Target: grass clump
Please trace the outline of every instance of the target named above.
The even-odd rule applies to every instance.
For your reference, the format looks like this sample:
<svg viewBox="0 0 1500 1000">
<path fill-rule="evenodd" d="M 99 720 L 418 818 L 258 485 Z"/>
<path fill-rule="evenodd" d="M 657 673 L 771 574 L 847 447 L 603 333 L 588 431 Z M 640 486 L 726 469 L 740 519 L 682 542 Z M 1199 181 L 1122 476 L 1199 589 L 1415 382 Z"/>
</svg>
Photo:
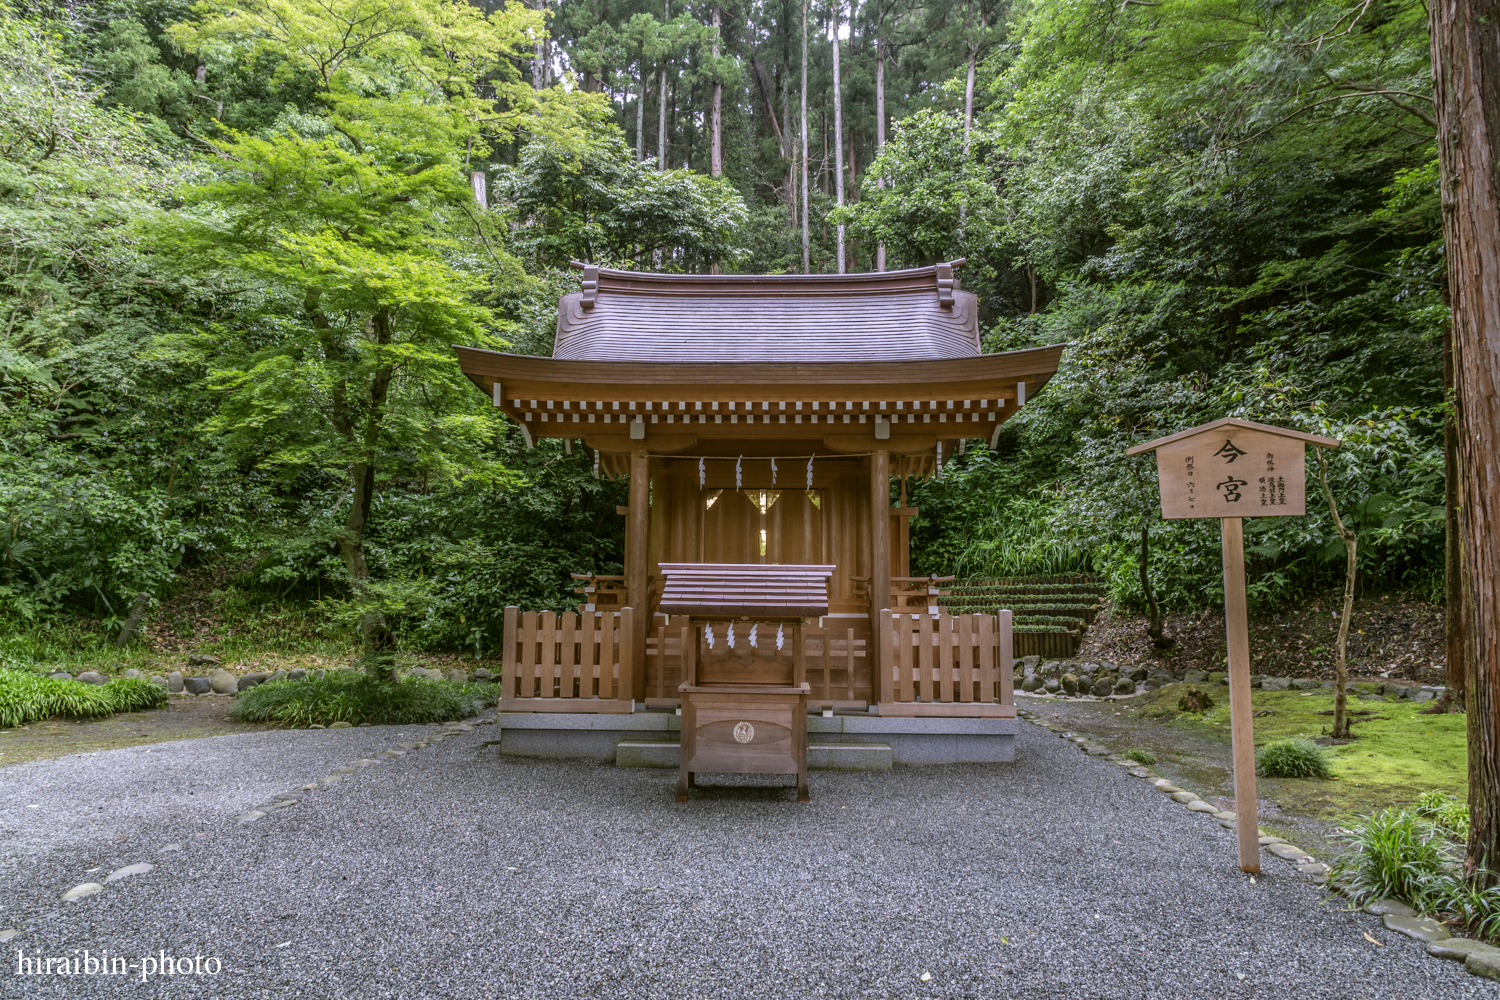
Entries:
<svg viewBox="0 0 1500 1000">
<path fill-rule="evenodd" d="M 1451 838 L 1460 841 L 1467 841 L 1470 822 L 1468 805 L 1455 797 L 1435 790 L 1422 793 L 1412 810 L 1415 815 L 1431 822 Z"/>
<path fill-rule="evenodd" d="M 1328 779 L 1332 777 L 1330 753 L 1310 740 L 1303 738 L 1272 741 L 1256 750 L 1256 770 L 1259 775 L 1271 778 L 1311 778 Z"/>
<path fill-rule="evenodd" d="M 0 727 L 11 728 L 31 722 L 54 717 L 89 718 L 162 707 L 168 700 L 165 688 L 141 678 L 117 678 L 104 685 L 93 685 L 74 680 L 58 679 L 26 671 L 0 669 Z"/>
<path fill-rule="evenodd" d="M 1484 871 L 1472 882 L 1464 878 L 1461 862 L 1439 826 L 1417 812 L 1438 805 L 1429 792 L 1420 799 L 1417 807 L 1409 810 L 1387 810 L 1362 820 L 1340 837 L 1354 849 L 1331 866 L 1330 879 L 1347 885 L 1343 892 L 1359 905 L 1374 899 L 1396 899 L 1407 903 L 1419 912 L 1462 922 L 1472 936 L 1493 941 L 1500 933 L 1500 876 Z"/>
<path fill-rule="evenodd" d="M 396 682 L 371 680 L 363 672 L 337 671 L 323 676 L 263 683 L 238 696 L 230 717 L 242 721 L 301 727 L 339 722 L 379 725 L 405 725 L 441 722 L 473 715 L 498 698 L 498 685 L 463 684 L 406 676 Z"/>
<path fill-rule="evenodd" d="M 1332 865 L 1331 880 L 1347 884 L 1346 894 L 1357 903 L 1384 898 L 1403 900 L 1419 910 L 1433 910 L 1443 876 L 1457 872 L 1456 862 L 1445 850 L 1441 834 L 1433 824 L 1406 810 L 1385 810 L 1362 820 L 1339 835 L 1353 850 Z"/>
<path fill-rule="evenodd" d="M 1141 749 L 1130 749 L 1125 752 L 1123 756 L 1128 759 L 1147 766 L 1156 764 L 1158 758 L 1154 754 L 1147 750 Z"/>
</svg>

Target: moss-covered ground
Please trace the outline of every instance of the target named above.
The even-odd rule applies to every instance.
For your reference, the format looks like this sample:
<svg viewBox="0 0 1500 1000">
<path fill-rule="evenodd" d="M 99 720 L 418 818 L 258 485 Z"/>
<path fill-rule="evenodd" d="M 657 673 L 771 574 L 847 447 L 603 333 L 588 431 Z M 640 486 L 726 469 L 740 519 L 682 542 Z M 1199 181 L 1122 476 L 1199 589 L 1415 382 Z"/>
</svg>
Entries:
<svg viewBox="0 0 1500 1000">
<path fill-rule="evenodd" d="M 1351 819 L 1392 806 L 1408 806 L 1422 793 L 1432 789 L 1467 798 L 1465 717 L 1457 714 L 1421 714 L 1432 702 L 1359 701 L 1358 693 L 1369 685 L 1353 685 L 1348 706 L 1354 720 L 1352 741 L 1332 745 L 1334 779 L 1258 779 L 1262 826 L 1268 829 L 1312 833 L 1318 841 Z M 1026 699 L 1025 706 L 1041 719 L 1053 719 L 1099 739 L 1122 752 L 1138 747 L 1158 757 L 1152 770 L 1232 809 L 1233 797 L 1227 686 L 1200 685 L 1216 702 L 1208 713 L 1182 713 L 1176 707 L 1186 684 L 1174 684 L 1134 698 L 1097 701 Z M 1333 691 L 1323 688 L 1310 692 L 1252 692 L 1256 744 L 1291 737 L 1306 737 L 1327 744 L 1332 727 Z"/>
</svg>

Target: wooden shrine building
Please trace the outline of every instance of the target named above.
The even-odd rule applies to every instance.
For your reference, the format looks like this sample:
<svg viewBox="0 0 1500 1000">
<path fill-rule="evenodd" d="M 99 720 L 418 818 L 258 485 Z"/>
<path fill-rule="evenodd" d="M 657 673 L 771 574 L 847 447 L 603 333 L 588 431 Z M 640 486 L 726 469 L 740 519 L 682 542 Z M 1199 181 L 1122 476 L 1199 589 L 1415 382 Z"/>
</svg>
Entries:
<svg viewBox="0 0 1500 1000">
<path fill-rule="evenodd" d="M 955 261 L 926 268 L 835 276 L 671 275 L 582 267 L 582 290 L 561 297 L 552 358 L 457 347 L 462 369 L 520 428 L 529 445 L 548 437 L 591 450 L 600 475 L 629 479 L 624 577 L 582 579 L 584 598 L 576 615 L 507 611 L 502 710 L 503 752 L 607 757 L 621 763 L 673 765 L 685 650 L 723 634 L 690 639 L 687 616 L 662 612 L 663 565 L 828 567 L 826 611 L 798 626 L 796 651 L 760 644 L 753 656 L 805 661 L 812 766 L 866 766 L 843 758 L 898 761 L 1009 760 L 1015 713 L 1012 697 L 1009 614 L 946 616 L 929 603 L 930 581 L 910 577 L 905 482 L 935 475 L 964 448 L 991 446 L 1000 427 L 1046 384 L 1059 362 L 1061 346 L 983 355 L 975 296 L 958 288 Z M 719 642 L 715 656 L 753 655 Z"/>
</svg>

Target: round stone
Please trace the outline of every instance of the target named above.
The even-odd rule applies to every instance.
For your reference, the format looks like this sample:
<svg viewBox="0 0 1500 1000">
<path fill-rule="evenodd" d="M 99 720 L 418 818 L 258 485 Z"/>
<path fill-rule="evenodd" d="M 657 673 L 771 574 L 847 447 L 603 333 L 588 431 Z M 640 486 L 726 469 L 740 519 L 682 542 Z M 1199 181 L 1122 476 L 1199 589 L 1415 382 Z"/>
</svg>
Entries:
<svg viewBox="0 0 1500 1000">
<path fill-rule="evenodd" d="M 1426 951 L 1431 956 L 1464 962 L 1469 954 L 1477 952 L 1496 953 L 1500 950 L 1483 942 L 1471 939 L 1454 937 L 1429 942 Z"/>
<path fill-rule="evenodd" d="M 223 694 L 233 694 L 238 692 L 238 679 L 227 670 L 220 668 L 213 671 L 209 679 L 209 685 L 214 693 Z"/>
<path fill-rule="evenodd" d="M 149 873 L 154 869 L 155 865 L 143 862 L 129 865 L 111 872 L 105 879 L 105 884 L 112 883 L 136 875 Z"/>
<path fill-rule="evenodd" d="M 351 723 L 346 721 L 336 721 L 328 726 L 329 729 L 334 729 L 351 728 L 353 727 Z"/>
<path fill-rule="evenodd" d="M 62 902 L 71 902 L 97 894 L 103 891 L 103 884 L 90 882 L 81 884 L 70 889 L 61 896 Z"/>
<path fill-rule="evenodd" d="M 97 671 L 87 670 L 80 673 L 76 679 L 81 682 L 90 684 L 101 685 L 107 683 L 107 679 Z"/>
<path fill-rule="evenodd" d="M 1154 782 L 1154 787 L 1163 792 L 1168 793 L 1175 793 L 1183 790 L 1167 779 L 1162 778 Z"/>
<path fill-rule="evenodd" d="M 1387 929 L 1426 943 L 1448 939 L 1453 935 L 1442 923 L 1425 917 L 1406 917 L 1387 914 L 1382 920 Z"/>
<path fill-rule="evenodd" d="M 1373 915 L 1382 916 L 1390 915 L 1406 917 L 1416 917 L 1416 913 L 1411 907 L 1404 903 L 1389 899 L 1378 899 L 1366 904 L 1363 908 L 1365 912 Z"/>
<path fill-rule="evenodd" d="M 172 843 L 161 846 L 160 853 L 175 853 L 183 851 L 183 845 L 179 843 Z"/>
<path fill-rule="evenodd" d="M 1184 804 L 1190 803 L 1199 800 L 1199 796 L 1194 793 L 1182 790 L 1171 792 L 1170 797 L 1173 801 Z"/>
<path fill-rule="evenodd" d="M 1212 814 L 1219 811 L 1216 807 L 1205 801 L 1200 799 L 1191 801 L 1186 804 L 1189 811 Z"/>
<path fill-rule="evenodd" d="M 20 932 L 16 929 L 9 928 L 5 929 L 0 929 L 0 943 L 8 942 Z"/>
</svg>

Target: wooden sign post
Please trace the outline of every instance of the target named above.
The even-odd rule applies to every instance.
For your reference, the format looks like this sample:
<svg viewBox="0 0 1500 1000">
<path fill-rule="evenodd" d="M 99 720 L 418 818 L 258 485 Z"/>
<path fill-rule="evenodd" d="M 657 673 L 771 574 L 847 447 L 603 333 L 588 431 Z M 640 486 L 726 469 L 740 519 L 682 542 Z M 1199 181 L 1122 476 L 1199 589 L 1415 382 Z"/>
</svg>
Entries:
<svg viewBox="0 0 1500 1000">
<path fill-rule="evenodd" d="M 1241 871 L 1260 872 L 1260 857 L 1243 542 L 1243 517 L 1305 515 L 1305 445 L 1339 448 L 1338 440 L 1232 418 L 1225 418 L 1130 448 L 1127 456 L 1156 451 L 1162 511 L 1164 519 L 1220 518 L 1225 594 L 1225 614 L 1238 851 Z"/>
</svg>

